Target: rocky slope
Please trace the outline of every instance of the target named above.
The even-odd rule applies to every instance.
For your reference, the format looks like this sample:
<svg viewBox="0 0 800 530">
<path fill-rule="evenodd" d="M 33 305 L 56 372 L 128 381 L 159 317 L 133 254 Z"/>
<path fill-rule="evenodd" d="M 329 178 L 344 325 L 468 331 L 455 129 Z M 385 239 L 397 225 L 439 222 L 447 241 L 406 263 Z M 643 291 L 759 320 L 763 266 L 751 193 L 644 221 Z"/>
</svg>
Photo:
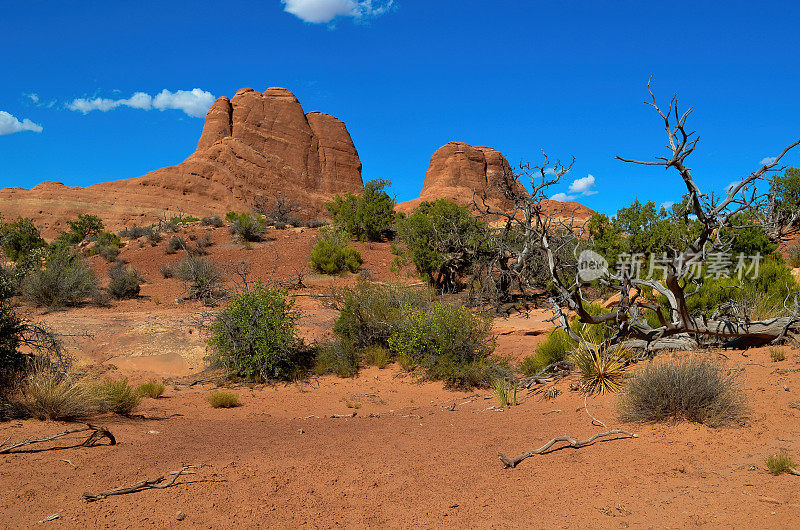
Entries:
<svg viewBox="0 0 800 530">
<path fill-rule="evenodd" d="M 333 116 L 319 112 L 305 113 L 296 97 L 288 89 L 273 87 L 262 93 L 249 88 L 240 89 L 232 99 L 220 97 L 209 110 L 196 151 L 180 164 L 156 170 L 138 178 L 102 183 L 87 187 L 68 187 L 56 182 L 45 182 L 31 189 L 7 188 L 0 190 L 0 209 L 6 218 L 25 214 L 47 229 L 57 229 L 63 220 L 83 212 L 92 212 L 102 217 L 110 227 L 153 222 L 151 218 L 163 216 L 165 211 L 201 215 L 250 208 L 259 196 L 272 199 L 280 193 L 300 205 L 302 217 L 314 217 L 324 212 L 324 203 L 336 193 L 357 192 L 362 188 L 361 163 L 357 151 L 344 123 Z"/>
</svg>

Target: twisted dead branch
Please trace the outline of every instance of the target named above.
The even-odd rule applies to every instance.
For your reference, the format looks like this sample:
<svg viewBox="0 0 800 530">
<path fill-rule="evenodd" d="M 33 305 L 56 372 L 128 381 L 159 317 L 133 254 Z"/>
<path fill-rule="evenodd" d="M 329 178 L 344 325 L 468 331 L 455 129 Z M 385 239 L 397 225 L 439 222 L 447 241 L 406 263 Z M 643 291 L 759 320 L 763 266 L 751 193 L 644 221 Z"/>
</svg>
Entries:
<svg viewBox="0 0 800 530">
<path fill-rule="evenodd" d="M 6 454 L 24 451 L 14 451 L 18 448 L 49 441 L 71 434 L 80 432 L 91 431 L 91 433 L 86 439 L 79 443 L 74 445 L 58 448 L 63 449 L 79 447 L 92 447 L 98 444 L 103 438 L 109 439 L 109 445 L 116 445 L 116 440 L 113 434 L 104 427 L 95 426 L 87 423 L 85 426 L 68 430 L 49 436 L 39 438 L 29 439 L 6 446 L 0 447 L 0 454 Z"/>
<path fill-rule="evenodd" d="M 567 435 L 556 437 L 549 441 L 538 449 L 527 452 L 513 458 L 508 457 L 502 453 L 497 453 L 506 468 L 514 468 L 522 461 L 532 456 L 546 453 L 556 442 L 563 441 L 568 443 L 567 447 L 580 448 L 592 444 L 598 439 L 612 436 L 623 435 L 614 439 L 633 438 L 637 438 L 639 435 L 620 429 L 613 429 L 608 431 L 596 434 L 585 440 L 579 441 Z"/>
<path fill-rule="evenodd" d="M 101 500 L 114 495 L 119 495 L 138 492 L 148 489 L 165 489 L 174 485 L 179 477 L 183 475 L 195 474 L 195 469 L 208 466 L 204 464 L 202 465 L 185 465 L 180 469 L 161 476 L 154 479 L 140 481 L 132 485 L 119 487 L 96 494 L 87 492 L 82 495 L 85 502 L 92 502 Z"/>
</svg>

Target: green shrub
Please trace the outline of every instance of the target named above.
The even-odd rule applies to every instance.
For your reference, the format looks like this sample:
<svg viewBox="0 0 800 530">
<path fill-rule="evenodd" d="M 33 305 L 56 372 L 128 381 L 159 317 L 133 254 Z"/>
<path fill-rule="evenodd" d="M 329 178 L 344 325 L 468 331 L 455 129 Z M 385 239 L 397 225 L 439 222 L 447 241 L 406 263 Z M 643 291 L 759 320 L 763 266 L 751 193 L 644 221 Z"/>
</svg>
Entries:
<svg viewBox="0 0 800 530">
<path fill-rule="evenodd" d="M 38 306 L 59 307 L 75 305 L 97 294 L 98 290 L 96 277 L 93 271 L 80 256 L 61 248 L 51 253 L 47 258 L 43 268 L 29 272 L 22 282 L 22 294 L 26 300 Z"/>
<path fill-rule="evenodd" d="M 390 349 L 400 357 L 401 365 L 408 367 L 421 367 L 428 379 L 444 381 L 450 387 L 469 387 L 489 384 L 492 378 L 492 364 L 488 358 L 494 349 L 494 341 L 490 334 L 492 323 L 491 315 L 472 313 L 464 307 L 454 307 L 436 301 L 428 311 L 416 311 L 408 314 L 401 328 L 393 333 L 388 342 Z"/>
<path fill-rule="evenodd" d="M 165 386 L 163 383 L 152 381 L 138 386 L 136 389 L 136 394 L 145 397 L 156 399 L 162 396 L 165 390 Z"/>
<path fill-rule="evenodd" d="M 212 408 L 231 408 L 240 406 L 239 396 L 235 393 L 218 391 L 212 391 L 207 398 Z"/>
<path fill-rule="evenodd" d="M 726 370 L 719 364 L 706 358 L 695 356 L 685 356 L 680 358 L 662 362 L 652 361 L 629 378 L 626 390 L 620 403 L 622 421 L 660 422 L 670 420 L 683 420 L 701 423 L 712 427 L 716 427 L 740 421 L 746 416 L 745 396 L 738 382 L 737 374 Z"/>
<path fill-rule="evenodd" d="M 287 299 L 286 291 L 277 287 L 269 288 L 259 283 L 253 288 L 232 297 L 227 308 L 219 313 L 211 327 L 212 336 L 208 342 L 214 351 L 209 360 L 221 364 L 231 375 L 253 380 L 290 379 L 309 364 L 306 353 L 299 338 L 296 324 L 297 316 L 293 309 L 294 299 Z"/>
<path fill-rule="evenodd" d="M 238 215 L 231 221 L 230 231 L 238 240 L 245 242 L 255 242 L 261 240 L 266 230 L 266 220 L 263 215 L 255 214 L 246 212 Z"/>
<path fill-rule="evenodd" d="M 217 298 L 222 285 L 221 274 L 217 266 L 214 262 L 198 256 L 189 255 L 177 264 L 174 272 L 179 279 L 187 283 L 187 298 L 203 300 Z"/>
<path fill-rule="evenodd" d="M 536 375 L 549 366 L 559 362 L 566 361 L 570 352 L 574 350 L 576 344 L 562 328 L 556 327 L 549 332 L 546 340 L 539 345 L 533 355 L 526 356 L 520 366 L 520 371 L 526 376 L 531 376 Z"/>
<path fill-rule="evenodd" d="M 123 299 L 134 298 L 138 296 L 140 291 L 141 278 L 136 269 L 121 262 L 118 262 L 109 269 L 110 282 L 108 288 L 109 293 L 116 299 Z"/>
<path fill-rule="evenodd" d="M 209 226 L 217 228 L 224 226 L 224 222 L 218 215 L 213 216 L 205 217 L 201 219 L 201 225 L 205 226 Z"/>
<path fill-rule="evenodd" d="M 371 180 L 364 184 L 363 192 L 359 196 L 348 192 L 344 197 L 336 195 L 333 201 L 326 204 L 326 207 L 333 217 L 335 223 L 345 230 L 349 235 L 360 241 L 380 241 L 383 236 L 392 232 L 395 219 L 394 208 L 397 202 L 382 189 L 391 184 L 385 180 Z"/>
<path fill-rule="evenodd" d="M 40 234 L 39 230 L 30 219 L 19 217 L 15 222 L 3 224 L 0 228 L 0 245 L 3 249 L 7 258 L 13 261 L 18 261 L 31 253 L 37 249 L 46 247 L 47 244 Z"/>
<path fill-rule="evenodd" d="M 391 360 L 391 353 L 388 348 L 376 345 L 372 345 L 363 349 L 361 352 L 361 358 L 365 364 L 375 366 L 381 369 L 385 368 Z"/>
<path fill-rule="evenodd" d="M 228 222 L 232 222 L 236 220 L 238 216 L 238 214 L 234 211 L 229 211 L 226 213 L 225 220 Z"/>
<path fill-rule="evenodd" d="M 765 461 L 765 462 L 770 473 L 774 475 L 779 475 L 784 473 L 797 474 L 796 468 L 796 464 L 786 450 L 782 450 L 769 456 Z"/>
<path fill-rule="evenodd" d="M 449 291 L 455 289 L 463 276 L 472 270 L 479 251 L 488 249 L 489 241 L 486 237 L 489 225 L 473 216 L 467 208 L 444 199 L 440 199 L 433 202 L 424 202 L 418 206 L 410 216 L 397 221 L 398 236 L 408 248 L 409 257 L 422 277 L 441 290 Z"/>
<path fill-rule="evenodd" d="M 363 261 L 359 252 L 355 249 L 347 246 L 349 237 L 345 232 L 331 229 L 322 229 L 320 237 L 312 250 L 310 258 L 312 267 L 319 272 L 326 274 L 338 274 L 345 271 L 356 272 Z"/>
<path fill-rule="evenodd" d="M 80 214 L 77 219 L 66 222 L 69 226 L 69 231 L 62 233 L 59 239 L 69 245 L 73 245 L 81 243 L 90 236 L 98 235 L 103 231 L 104 227 L 102 220 L 97 216 L 89 214 Z"/>
<path fill-rule="evenodd" d="M 125 379 L 115 381 L 109 380 L 95 386 L 92 390 L 99 409 L 104 412 L 112 412 L 122 415 L 128 415 L 135 410 L 141 400 L 141 396 Z"/>
<path fill-rule="evenodd" d="M 331 374 L 335 374 L 342 378 L 347 377 L 355 377 L 358 373 L 360 356 L 351 342 L 341 339 L 332 340 L 334 341 L 319 345 L 317 349 L 314 370 L 317 375 Z"/>
<path fill-rule="evenodd" d="M 393 333 L 401 328 L 406 313 L 418 310 L 428 310 L 432 301 L 432 293 L 426 289 L 418 289 L 395 283 L 375 284 L 360 280 L 352 287 L 334 293 L 334 305 L 341 312 L 332 329 L 336 334 L 350 340 L 359 350 L 373 345 L 387 347 L 389 338 Z"/>
</svg>

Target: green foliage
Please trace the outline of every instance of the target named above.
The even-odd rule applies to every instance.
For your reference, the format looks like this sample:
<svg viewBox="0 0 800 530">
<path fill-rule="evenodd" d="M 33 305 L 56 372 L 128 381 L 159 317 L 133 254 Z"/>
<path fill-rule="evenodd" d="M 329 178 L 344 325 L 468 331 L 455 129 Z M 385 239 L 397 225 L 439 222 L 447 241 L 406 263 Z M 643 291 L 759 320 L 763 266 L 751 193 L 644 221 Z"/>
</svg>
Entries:
<svg viewBox="0 0 800 530">
<path fill-rule="evenodd" d="M 29 218 L 25 218 L 19 217 L 16 221 L 0 225 L 0 245 L 3 249 L 7 258 L 13 261 L 17 261 L 27 256 L 37 249 L 46 247 L 47 244 L 40 234 L 38 229 Z"/>
<path fill-rule="evenodd" d="M 219 216 L 215 215 L 216 216 L 203 217 L 201 220 L 201 225 L 205 226 L 209 226 L 217 228 L 224 226 L 224 222 Z"/>
<path fill-rule="evenodd" d="M 352 342 L 359 350 L 373 346 L 387 347 L 389 337 L 402 327 L 406 313 L 421 310 L 427 310 L 430 306 L 433 297 L 428 290 L 412 288 L 398 283 L 376 284 L 361 280 L 352 287 L 334 293 L 335 307 L 341 311 L 332 331 Z"/>
<path fill-rule="evenodd" d="M 661 422 L 671 420 L 698 422 L 714 428 L 742 420 L 747 412 L 744 393 L 740 386 L 735 372 L 728 371 L 714 361 L 696 356 L 685 356 L 680 358 L 662 362 L 652 361 L 641 369 L 636 371 L 628 381 L 626 391 L 620 403 L 622 421 Z"/>
<path fill-rule="evenodd" d="M 293 310 L 294 300 L 286 298 L 287 294 L 285 290 L 275 287 L 269 288 L 259 283 L 251 289 L 233 296 L 225 309 L 219 313 L 211 327 L 212 336 L 208 342 L 215 352 L 210 357 L 210 361 L 220 363 L 232 375 L 254 380 L 289 379 L 307 366 L 307 362 L 296 326 L 297 316 Z"/>
<path fill-rule="evenodd" d="M 765 459 L 765 463 L 770 473 L 774 475 L 779 475 L 784 473 L 797 474 L 796 468 L 796 464 L 790 455 L 786 450 L 781 450 L 780 452 L 774 453 Z"/>
<path fill-rule="evenodd" d="M 587 225 L 587 229 L 593 243 L 594 250 L 604 257 L 610 263 L 616 262 L 617 258 L 623 247 L 623 236 L 621 228 L 611 220 L 604 214 L 600 213 L 596 213 L 590 217 Z"/>
<path fill-rule="evenodd" d="M 263 215 L 247 212 L 239 214 L 235 214 L 230 218 L 231 225 L 229 229 L 234 236 L 241 241 L 246 242 L 254 242 L 261 241 L 266 230 L 266 220 Z"/>
<path fill-rule="evenodd" d="M 325 274 L 337 274 L 345 271 L 356 272 L 363 261 L 361 255 L 356 249 L 348 247 L 349 237 L 344 231 L 326 227 L 321 230 L 321 234 L 310 255 L 311 264 L 314 269 Z"/>
<path fill-rule="evenodd" d="M 487 385 L 492 379 L 492 364 L 489 357 L 494 350 L 494 341 L 490 334 L 492 323 L 491 315 L 472 313 L 463 306 L 454 307 L 436 301 L 429 310 L 419 310 L 408 314 L 402 327 L 393 333 L 388 342 L 390 349 L 400 356 L 401 365 L 408 367 L 421 367 L 428 379 L 444 381 L 448 386 L 466 388 L 481 385 Z"/>
<path fill-rule="evenodd" d="M 120 380 L 108 380 L 92 388 L 92 392 L 98 407 L 100 411 L 107 412 L 112 412 L 122 415 L 128 415 L 134 411 L 141 401 L 142 395 L 137 392 L 125 379 Z"/>
<path fill-rule="evenodd" d="M 208 401 L 212 408 L 230 408 L 237 407 L 241 405 L 238 394 L 230 392 L 214 391 L 208 395 Z"/>
<path fill-rule="evenodd" d="M 97 294 L 97 280 L 93 271 L 80 256 L 75 254 L 64 248 L 56 248 L 46 259 L 44 267 L 33 271 L 27 274 L 22 283 L 22 294 L 26 300 L 38 306 L 59 307 L 75 305 Z"/>
<path fill-rule="evenodd" d="M 95 243 L 92 247 L 89 252 L 90 255 L 98 254 L 108 261 L 111 262 L 115 261 L 119 254 L 122 243 L 120 237 L 117 235 L 107 231 L 103 231 L 99 233 L 95 239 Z"/>
<path fill-rule="evenodd" d="M 389 349 L 385 347 L 374 345 L 364 348 L 361 352 L 361 359 L 365 364 L 375 366 L 381 369 L 385 368 L 391 360 L 391 353 Z"/>
<path fill-rule="evenodd" d="M 353 344 L 345 339 L 339 338 L 318 346 L 315 361 L 314 371 L 318 375 L 331 374 L 335 374 L 343 378 L 356 376 L 358 373 L 360 356 Z"/>
<path fill-rule="evenodd" d="M 492 382 L 492 388 L 495 396 L 498 400 L 500 407 L 517 406 L 517 387 L 515 382 L 504 379 L 497 379 Z"/>
<path fill-rule="evenodd" d="M 628 358 L 632 355 L 631 350 L 623 346 L 611 349 L 590 341 L 582 341 L 578 346 L 577 350 L 571 357 L 571 361 L 580 373 L 580 384 L 583 391 L 589 395 L 598 393 L 603 394 L 608 391 L 613 393 L 621 389 Z"/>
<path fill-rule="evenodd" d="M 533 355 L 526 356 L 520 366 L 520 371 L 526 376 L 531 376 L 536 375 L 550 365 L 566 360 L 570 351 L 576 347 L 576 344 L 562 328 L 556 327 L 549 332 L 546 340 L 539 345 Z"/>
<path fill-rule="evenodd" d="M 238 216 L 238 214 L 234 211 L 229 211 L 226 213 L 225 220 L 228 222 L 232 222 L 236 220 Z"/>
<path fill-rule="evenodd" d="M 794 245 L 786 248 L 787 259 L 787 263 L 790 267 L 795 268 L 800 267 L 800 245 Z"/>
<path fill-rule="evenodd" d="M 165 390 L 165 385 L 162 383 L 156 381 L 152 381 L 138 386 L 136 389 L 136 393 L 141 396 L 156 399 L 162 396 Z"/>
<path fill-rule="evenodd" d="M 110 282 L 108 288 L 109 293 L 116 299 L 123 299 L 134 298 L 138 296 L 140 291 L 141 277 L 134 267 L 125 264 L 121 262 L 118 262 L 109 269 Z"/>
<path fill-rule="evenodd" d="M 208 259 L 193 255 L 189 255 L 177 264 L 174 273 L 179 279 L 187 283 L 188 298 L 204 300 L 210 298 L 215 298 L 221 288 L 221 280 L 220 273 L 216 264 Z"/>
<path fill-rule="evenodd" d="M 698 233 L 699 227 L 698 223 L 690 219 L 686 213 L 687 202 L 674 206 L 671 213 L 664 208 L 657 209 L 653 201 L 642 204 L 637 199 L 630 206 L 619 209 L 613 223 L 621 233 L 625 234 L 624 238 L 623 251 L 633 254 L 642 253 L 647 255 L 654 254 L 660 255 L 675 248 L 682 248 Z"/>
<path fill-rule="evenodd" d="M 336 195 L 333 201 L 326 204 L 326 207 L 333 217 L 335 223 L 348 232 L 351 236 L 360 241 L 380 241 L 382 237 L 392 231 L 395 219 L 394 208 L 397 202 L 382 189 L 391 184 L 385 180 L 378 179 L 366 182 L 360 196 L 348 192 L 344 197 Z"/>
<path fill-rule="evenodd" d="M 771 184 L 771 192 L 775 196 L 778 210 L 784 213 L 785 217 L 791 218 L 792 214 L 800 210 L 800 169 L 792 167 L 785 170 L 784 175 L 775 177 Z"/>
<path fill-rule="evenodd" d="M 62 233 L 59 239 L 69 245 L 73 245 L 81 243 L 90 236 L 97 235 L 104 229 L 103 221 L 97 216 L 90 214 L 80 214 L 77 219 L 68 221 L 69 231 Z"/>
<path fill-rule="evenodd" d="M 412 262 L 421 276 L 443 290 L 451 290 L 455 288 L 461 276 L 470 271 L 479 252 L 490 249 L 487 235 L 488 225 L 483 221 L 474 217 L 467 208 L 444 199 L 439 199 L 433 202 L 422 202 L 409 217 L 397 219 L 398 236 L 407 247 Z"/>
</svg>

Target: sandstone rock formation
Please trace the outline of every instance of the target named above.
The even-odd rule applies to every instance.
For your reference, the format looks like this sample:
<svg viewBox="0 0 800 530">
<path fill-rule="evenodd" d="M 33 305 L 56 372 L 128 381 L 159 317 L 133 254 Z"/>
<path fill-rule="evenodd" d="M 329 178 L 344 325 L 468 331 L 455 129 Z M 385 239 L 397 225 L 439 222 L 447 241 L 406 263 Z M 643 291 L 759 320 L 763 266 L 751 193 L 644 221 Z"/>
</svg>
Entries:
<svg viewBox="0 0 800 530">
<path fill-rule="evenodd" d="M 478 198 L 485 193 L 489 203 L 500 208 L 510 207 L 509 201 L 499 193 L 493 183 L 506 172 L 512 171 L 510 164 L 504 156 L 494 148 L 483 146 L 472 146 L 463 142 L 450 142 L 435 151 L 431 158 L 419 198 L 399 204 L 398 211 L 409 212 L 422 202 L 444 198 L 465 205 L 473 205 L 473 192 Z M 579 219 L 589 218 L 595 212 L 576 202 L 545 201 L 548 211 L 554 215 L 564 217 L 575 215 Z"/>
<path fill-rule="evenodd" d="M 280 194 L 300 205 L 300 216 L 311 217 L 324 213 L 324 203 L 337 193 L 358 192 L 362 188 L 361 163 L 356 149 L 344 123 L 332 116 L 319 112 L 305 113 L 296 97 L 288 89 L 273 87 L 262 93 L 249 88 L 240 89 L 233 98 L 220 97 L 209 110 L 196 151 L 180 164 L 153 171 L 141 177 L 98 184 L 84 188 L 64 186 L 53 182 L 43 183 L 30 190 L 11 188 L 0 190 L 0 209 L 6 217 L 26 215 L 48 228 L 58 226 L 58 219 L 68 218 L 83 212 L 91 212 L 101 216 L 110 227 L 151 221 L 166 210 L 196 215 L 221 214 L 228 210 L 249 209 L 260 196 L 272 198 Z"/>
</svg>

